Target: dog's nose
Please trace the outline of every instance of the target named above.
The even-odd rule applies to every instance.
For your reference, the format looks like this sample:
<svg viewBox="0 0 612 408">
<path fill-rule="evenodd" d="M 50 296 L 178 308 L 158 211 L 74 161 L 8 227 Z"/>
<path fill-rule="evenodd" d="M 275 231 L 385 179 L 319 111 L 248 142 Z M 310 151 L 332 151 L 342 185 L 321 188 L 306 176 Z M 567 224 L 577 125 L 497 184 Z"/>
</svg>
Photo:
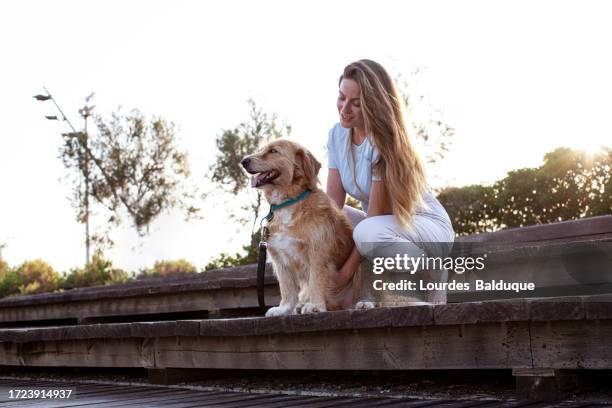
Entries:
<svg viewBox="0 0 612 408">
<path fill-rule="evenodd" d="M 248 168 L 247 167 L 249 164 L 251 160 L 250 158 L 244 158 L 240 163 L 244 168 Z"/>
</svg>

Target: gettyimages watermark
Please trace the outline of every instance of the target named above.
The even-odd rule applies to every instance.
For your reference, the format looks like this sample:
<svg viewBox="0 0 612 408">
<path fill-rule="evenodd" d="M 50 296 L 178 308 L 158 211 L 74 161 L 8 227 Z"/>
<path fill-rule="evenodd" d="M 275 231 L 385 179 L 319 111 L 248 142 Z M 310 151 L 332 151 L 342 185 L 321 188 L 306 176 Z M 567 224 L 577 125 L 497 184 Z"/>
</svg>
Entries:
<svg viewBox="0 0 612 408">
<path fill-rule="evenodd" d="M 361 248 L 365 256 L 362 266 L 364 273 L 364 287 L 370 291 L 371 297 L 379 298 L 388 295 L 422 298 L 427 293 L 433 291 L 444 291 L 457 300 L 477 300 L 518 297 L 564 296 L 602 294 L 612 293 L 612 242 L 594 241 L 574 243 L 491 243 L 457 242 L 451 243 L 429 242 L 403 243 L 364 243 Z"/>
</svg>

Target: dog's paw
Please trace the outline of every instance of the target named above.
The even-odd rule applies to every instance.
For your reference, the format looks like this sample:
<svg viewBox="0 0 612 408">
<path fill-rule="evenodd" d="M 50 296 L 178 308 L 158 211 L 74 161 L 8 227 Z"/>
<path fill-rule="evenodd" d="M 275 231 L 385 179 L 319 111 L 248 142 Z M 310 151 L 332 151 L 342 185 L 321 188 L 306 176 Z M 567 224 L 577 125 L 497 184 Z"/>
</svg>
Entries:
<svg viewBox="0 0 612 408">
<path fill-rule="evenodd" d="M 283 305 L 279 306 L 273 307 L 269 309 L 268 310 L 265 315 L 267 317 L 282 316 L 291 314 L 292 310 L 292 308 L 288 305 Z"/>
<path fill-rule="evenodd" d="M 299 303 L 295 306 L 294 310 L 294 314 L 301 314 L 304 312 L 302 312 L 304 305 L 303 303 Z"/>
<path fill-rule="evenodd" d="M 355 306 L 355 309 L 360 310 L 372 309 L 376 307 L 376 303 L 372 301 L 364 300 L 357 302 Z"/>
<path fill-rule="evenodd" d="M 307 303 L 302 306 L 301 310 L 301 314 L 310 314 L 323 312 L 327 311 L 325 304 L 324 304 Z"/>
</svg>

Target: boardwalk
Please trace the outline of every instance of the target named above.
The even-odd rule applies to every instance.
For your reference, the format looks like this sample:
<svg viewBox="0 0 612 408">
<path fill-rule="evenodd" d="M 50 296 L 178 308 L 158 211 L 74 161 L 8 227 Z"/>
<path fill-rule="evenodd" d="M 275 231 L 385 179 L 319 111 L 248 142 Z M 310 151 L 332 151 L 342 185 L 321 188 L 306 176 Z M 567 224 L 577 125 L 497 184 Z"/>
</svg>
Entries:
<svg viewBox="0 0 612 408">
<path fill-rule="evenodd" d="M 583 220 L 509 230 L 461 238 L 468 247 L 493 242 L 487 279 L 537 280 L 544 290 L 555 289 L 550 293 L 532 293 L 527 298 L 503 297 L 484 298 L 479 292 L 449 293 L 449 304 L 392 307 L 264 318 L 258 308 L 254 266 L 213 271 L 188 277 L 137 281 L 122 285 L 78 289 L 62 292 L 0 299 L 0 372 L 11 373 L 12 368 L 40 368 L 52 373 L 65 367 L 81 367 L 93 371 L 111 368 L 145 370 L 151 383 L 160 385 L 177 384 L 209 370 L 326 371 L 376 370 L 396 372 L 409 371 L 456 370 L 459 377 L 462 372 L 496 369 L 512 373 L 521 399 L 555 399 L 581 388 L 576 374 L 612 370 L 612 235 L 612 215 Z M 16 406 L 227 406 L 352 406 L 484 406 L 503 406 L 499 401 L 414 399 L 414 394 L 399 394 L 413 399 L 394 399 L 240 393 L 145 386 L 77 385 L 77 398 L 69 401 L 15 401 L 2 394 L 0 408 Z M 270 273 L 266 280 L 266 304 L 278 304 L 278 284 Z M 504 402 L 505 406 L 563 406 L 521 402 Z M 567 406 L 606 406 L 567 402 Z M 523 244 L 503 247 L 506 242 Z M 511 398 L 494 393 L 493 398 Z M 16 385 L 4 380 L 4 387 Z M 577 253 L 576 248 L 590 251 Z"/>
<path fill-rule="evenodd" d="M 464 400 L 389 398 L 366 398 L 275 394 L 262 394 L 196 390 L 177 387 L 143 386 L 30 380 L 0 379 L 0 408 L 17 407 L 47 408 L 72 407 L 131 407 L 135 408 L 146 407 L 182 408 L 199 407 L 218 407 L 229 408 L 258 407 L 267 408 L 294 407 L 313 408 L 336 407 L 358 408 L 379 407 L 430 407 L 459 408 L 476 407 L 480 408 L 499 407 L 528 407 L 532 408 L 551 407 L 608 407 L 612 405 L 583 402 L 560 402 L 550 403 L 534 401 L 528 401 Z M 16 401 L 8 397 L 8 389 L 24 388 L 53 389 L 70 388 L 75 390 L 74 396 L 66 400 L 24 400 Z"/>
</svg>

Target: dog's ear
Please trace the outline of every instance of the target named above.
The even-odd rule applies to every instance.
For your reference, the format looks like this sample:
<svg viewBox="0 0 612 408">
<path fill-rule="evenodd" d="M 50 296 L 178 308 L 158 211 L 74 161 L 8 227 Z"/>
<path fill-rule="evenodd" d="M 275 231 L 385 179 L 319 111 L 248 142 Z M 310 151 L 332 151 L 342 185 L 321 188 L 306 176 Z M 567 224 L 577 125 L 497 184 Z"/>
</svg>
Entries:
<svg viewBox="0 0 612 408">
<path fill-rule="evenodd" d="M 318 181 L 318 175 L 321 165 L 317 160 L 310 152 L 301 149 L 297 151 L 296 156 L 298 163 L 300 164 L 306 180 L 307 188 L 311 189 L 315 189 Z"/>
</svg>

